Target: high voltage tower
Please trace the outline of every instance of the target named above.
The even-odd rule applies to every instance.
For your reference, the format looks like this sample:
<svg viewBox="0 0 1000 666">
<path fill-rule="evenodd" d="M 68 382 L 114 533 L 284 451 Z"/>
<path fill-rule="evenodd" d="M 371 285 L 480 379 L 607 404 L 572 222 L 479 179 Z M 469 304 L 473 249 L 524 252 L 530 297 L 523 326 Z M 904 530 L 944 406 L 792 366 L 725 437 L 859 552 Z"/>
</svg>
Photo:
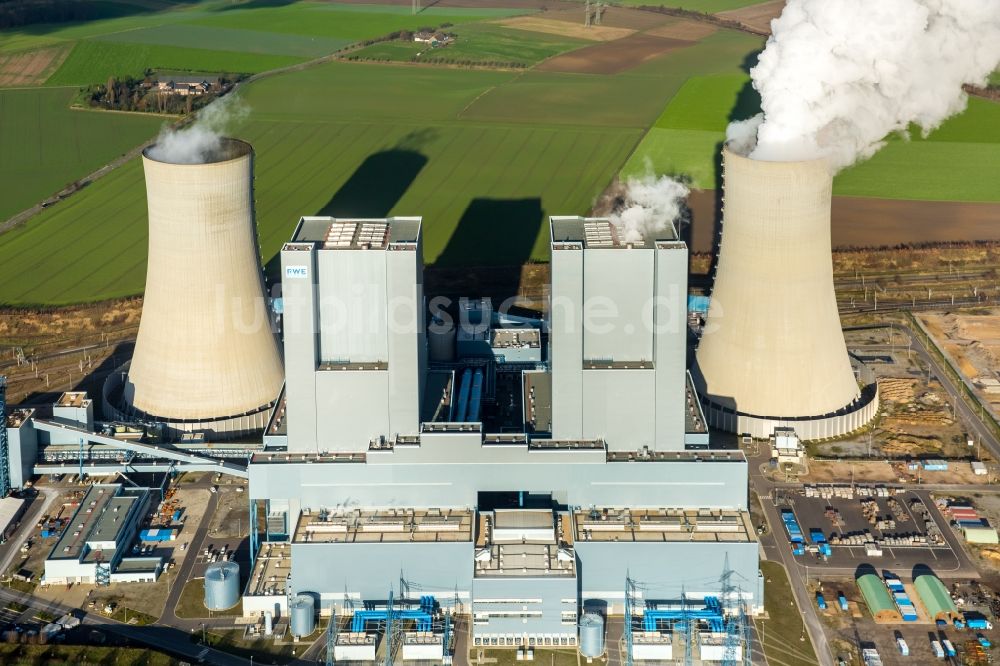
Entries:
<svg viewBox="0 0 1000 666">
<path fill-rule="evenodd" d="M 725 666 L 752 666 L 751 633 L 742 590 L 732 584 L 733 571 L 729 567 L 727 556 L 720 582 L 719 596 L 707 595 L 703 604 L 692 603 L 682 586 L 678 605 L 674 603 L 662 608 L 647 592 L 644 596 L 647 600 L 640 617 L 637 606 L 638 588 L 648 590 L 647 586 L 637 582 L 627 575 L 625 583 L 624 666 L 634 666 L 636 638 L 633 633 L 638 630 L 643 632 L 647 641 L 649 634 L 663 633 L 670 638 L 669 642 L 684 651 L 682 655 L 671 654 L 674 660 L 689 666 L 695 664 L 695 643 L 699 645 L 699 659 L 704 660 L 705 643 L 699 638 L 700 632 L 707 630 L 710 635 L 723 637 L 721 663 Z"/>
</svg>

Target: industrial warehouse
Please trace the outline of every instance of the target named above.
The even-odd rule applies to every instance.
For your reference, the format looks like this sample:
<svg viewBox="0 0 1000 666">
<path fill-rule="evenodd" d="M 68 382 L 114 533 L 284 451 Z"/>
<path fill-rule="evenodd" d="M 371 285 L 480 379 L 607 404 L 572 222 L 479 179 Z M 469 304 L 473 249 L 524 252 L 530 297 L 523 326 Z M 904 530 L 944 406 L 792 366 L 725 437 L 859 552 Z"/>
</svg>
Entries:
<svg viewBox="0 0 1000 666">
<path fill-rule="evenodd" d="M 318 617 L 335 617 L 328 632 L 332 658 L 370 661 L 388 652 L 400 658 L 451 660 L 456 618 L 468 617 L 468 645 L 516 649 L 521 656 L 548 645 L 579 649 L 587 657 L 604 655 L 608 616 L 626 616 L 625 631 L 606 640 L 627 640 L 636 659 L 748 660 L 749 617 L 764 609 L 757 537 L 748 512 L 746 459 L 739 450 L 713 450 L 695 386 L 687 370 L 687 248 L 669 222 L 650 237 L 625 241 L 608 218 L 552 217 L 549 226 L 552 258 L 551 303 L 545 318 L 495 312 L 487 298 L 461 299 L 455 307 L 428 310 L 423 281 L 421 218 L 346 219 L 303 217 L 281 252 L 280 338 L 283 345 L 284 385 L 278 343 L 265 308 L 252 211 L 252 148 L 228 139 L 200 164 L 172 164 L 143 154 L 150 211 L 149 287 L 132 363 L 109 375 L 102 397 L 106 422 L 97 422 L 86 394 L 66 394 L 48 411 L 17 411 L 7 430 L 13 487 L 34 475 L 79 468 L 80 476 L 120 472 L 211 471 L 249 479 L 250 569 L 241 573 L 235 562 L 214 563 L 205 573 L 205 606 L 220 611 L 241 600 L 244 615 L 289 621 L 292 636 L 311 635 Z M 114 485 L 93 485 L 45 563 L 45 583 L 155 579 L 163 565 L 158 559 L 125 557 L 150 498 L 150 490 Z M 205 296 L 179 302 L 177 292 Z M 264 440 L 246 443 L 255 429 Z"/>
</svg>

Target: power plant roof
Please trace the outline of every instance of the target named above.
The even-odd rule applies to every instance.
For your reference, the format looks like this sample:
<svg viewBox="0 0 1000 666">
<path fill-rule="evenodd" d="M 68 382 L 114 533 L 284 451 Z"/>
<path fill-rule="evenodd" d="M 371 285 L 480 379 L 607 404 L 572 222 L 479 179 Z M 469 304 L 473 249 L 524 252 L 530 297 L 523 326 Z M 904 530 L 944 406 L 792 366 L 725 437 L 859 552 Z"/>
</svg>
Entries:
<svg viewBox="0 0 1000 666">
<path fill-rule="evenodd" d="M 381 218 L 372 219 L 362 218 L 302 217 L 291 241 L 292 244 L 305 243 L 317 245 L 323 250 L 385 250 L 396 244 L 415 245 L 419 239 L 421 220 L 415 217 Z"/>
<path fill-rule="evenodd" d="M 658 242 L 679 240 L 676 230 L 670 222 L 654 238 L 648 238 L 638 242 L 624 242 L 615 226 L 609 218 L 588 218 L 572 216 L 552 216 L 551 221 L 551 241 L 553 246 L 570 245 L 578 245 L 588 249 L 650 249 Z"/>
</svg>

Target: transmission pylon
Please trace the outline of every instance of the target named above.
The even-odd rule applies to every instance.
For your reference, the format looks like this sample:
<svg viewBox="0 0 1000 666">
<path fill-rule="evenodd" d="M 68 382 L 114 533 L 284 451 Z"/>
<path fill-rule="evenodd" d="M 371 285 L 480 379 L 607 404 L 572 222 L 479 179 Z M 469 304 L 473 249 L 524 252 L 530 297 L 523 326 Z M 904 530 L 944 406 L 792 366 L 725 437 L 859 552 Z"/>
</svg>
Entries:
<svg viewBox="0 0 1000 666">
<path fill-rule="evenodd" d="M 634 615 L 635 593 L 635 584 L 627 573 L 625 584 L 625 617 L 624 621 L 625 641 L 625 662 L 624 666 L 634 666 L 633 657 L 633 629 Z"/>
<path fill-rule="evenodd" d="M 746 639 L 746 620 L 743 599 L 741 590 L 734 587 L 731 580 L 733 572 L 729 565 L 728 553 L 725 558 L 724 568 L 720 581 L 720 592 L 725 624 L 725 637 L 723 661 L 723 666 L 738 666 L 746 661 L 749 656 L 749 643 Z"/>
<path fill-rule="evenodd" d="M 335 666 L 335 645 L 337 624 L 335 603 L 331 603 L 331 611 L 326 640 L 326 666 Z"/>
<path fill-rule="evenodd" d="M 383 666 L 393 666 L 395 653 L 397 649 L 402 641 L 402 623 L 395 617 L 394 600 L 391 588 L 388 594 L 386 615 L 385 632 L 385 640 L 386 642 Z"/>
<path fill-rule="evenodd" d="M 680 625 L 682 630 L 680 634 L 684 652 L 684 662 L 685 666 L 693 666 L 693 645 L 694 631 L 692 625 L 692 619 L 688 605 L 684 587 L 682 585 L 681 596 L 681 601 L 682 611 L 680 623 L 675 623 L 675 627 Z"/>
</svg>

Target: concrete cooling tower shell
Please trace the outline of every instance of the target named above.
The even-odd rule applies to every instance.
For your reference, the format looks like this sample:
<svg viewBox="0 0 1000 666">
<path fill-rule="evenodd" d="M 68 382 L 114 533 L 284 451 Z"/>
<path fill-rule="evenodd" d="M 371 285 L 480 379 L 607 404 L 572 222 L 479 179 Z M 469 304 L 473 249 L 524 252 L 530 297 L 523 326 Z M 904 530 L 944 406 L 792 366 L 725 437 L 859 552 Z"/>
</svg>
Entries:
<svg viewBox="0 0 1000 666">
<path fill-rule="evenodd" d="M 202 164 L 173 164 L 150 158 L 150 148 L 143 153 L 149 217 L 149 249 L 145 295 L 137 341 L 122 396 L 126 413 L 143 415 L 175 425 L 179 430 L 203 430 L 218 434 L 259 430 L 265 426 L 267 409 L 276 400 L 284 378 L 277 341 L 270 324 L 255 228 L 253 188 L 253 149 L 248 143 L 225 138 L 220 149 Z"/>
<path fill-rule="evenodd" d="M 863 367 L 861 380 L 872 385 L 860 390 L 844 340 L 833 285 L 830 223 L 832 175 L 825 161 L 777 162 L 753 160 L 724 149 L 724 218 L 718 264 L 704 332 L 696 354 L 695 380 L 707 410 L 709 423 L 723 429 L 765 438 L 778 426 L 793 426 L 803 440 L 842 435 L 860 427 L 874 416 L 878 402 L 873 376 Z"/>
</svg>

